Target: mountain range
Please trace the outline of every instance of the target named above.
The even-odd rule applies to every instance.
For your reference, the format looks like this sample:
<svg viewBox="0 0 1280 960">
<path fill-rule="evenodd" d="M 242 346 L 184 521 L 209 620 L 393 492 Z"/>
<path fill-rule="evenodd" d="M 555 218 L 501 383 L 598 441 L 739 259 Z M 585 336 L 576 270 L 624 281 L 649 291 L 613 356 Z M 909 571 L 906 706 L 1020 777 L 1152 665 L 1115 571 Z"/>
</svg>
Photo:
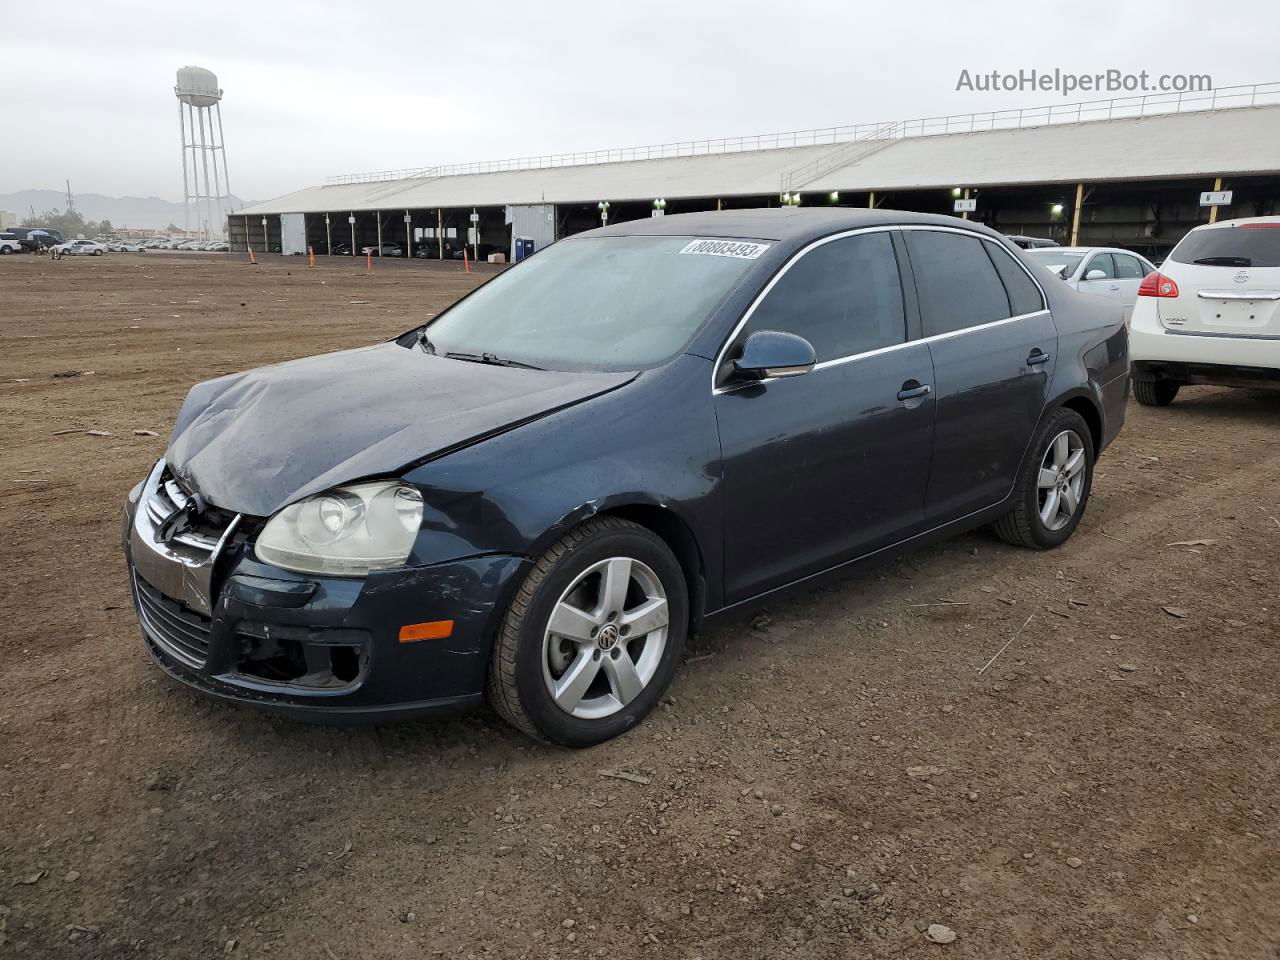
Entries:
<svg viewBox="0 0 1280 960">
<path fill-rule="evenodd" d="M 155 197 L 114 197 L 91 193 L 75 193 L 73 197 L 76 210 L 90 221 L 108 220 L 116 227 L 133 227 L 162 229 L 171 223 L 184 227 L 184 204 Z M 56 190 L 29 189 L 7 194 L 0 194 L 0 210 L 13 212 L 20 222 L 30 216 L 33 209 L 36 215 L 51 210 L 63 210 L 66 206 L 66 193 Z M 236 210 L 251 203 L 233 195 L 229 199 L 231 209 Z M 194 222 L 196 218 L 194 208 L 191 217 Z"/>
</svg>

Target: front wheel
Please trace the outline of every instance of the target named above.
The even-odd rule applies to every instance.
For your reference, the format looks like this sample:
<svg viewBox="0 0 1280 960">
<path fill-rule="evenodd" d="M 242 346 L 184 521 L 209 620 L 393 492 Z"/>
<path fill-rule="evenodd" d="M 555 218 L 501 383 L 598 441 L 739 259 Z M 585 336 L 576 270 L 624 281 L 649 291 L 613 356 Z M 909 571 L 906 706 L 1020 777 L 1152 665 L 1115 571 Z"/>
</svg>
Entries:
<svg viewBox="0 0 1280 960">
<path fill-rule="evenodd" d="M 1069 539 L 1082 518 L 1090 495 L 1095 454 L 1091 434 L 1083 418 L 1073 410 L 1061 408 L 1048 417 L 1037 433 L 1031 454 L 1022 469 L 1015 492 L 1015 506 L 993 526 L 996 532 L 1007 543 L 1041 550 L 1055 547 Z"/>
<path fill-rule="evenodd" d="M 688 593 L 683 570 L 666 544 L 648 529 L 618 518 L 604 517 L 591 520 L 566 534 L 540 558 L 512 601 L 494 646 L 488 678 L 488 700 L 503 718 L 532 737 L 571 747 L 588 747 L 619 735 L 642 720 L 653 709 L 672 680 L 684 646 L 689 619 Z"/>
<path fill-rule="evenodd" d="M 1135 397 L 1140 405 L 1162 407 L 1170 405 L 1179 391 L 1180 385 L 1177 381 L 1163 380 L 1135 380 L 1133 385 Z"/>
</svg>

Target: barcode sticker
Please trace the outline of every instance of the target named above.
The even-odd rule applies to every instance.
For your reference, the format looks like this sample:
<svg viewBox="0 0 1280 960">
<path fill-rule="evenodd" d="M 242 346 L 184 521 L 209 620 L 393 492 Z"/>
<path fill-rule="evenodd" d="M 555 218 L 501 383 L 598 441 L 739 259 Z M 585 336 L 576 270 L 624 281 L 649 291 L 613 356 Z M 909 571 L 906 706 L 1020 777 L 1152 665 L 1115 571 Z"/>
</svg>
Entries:
<svg viewBox="0 0 1280 960">
<path fill-rule="evenodd" d="M 692 241 L 680 250 L 680 254 L 691 254 L 719 256 L 753 260 L 758 258 L 769 248 L 769 244 L 727 240 L 701 239 Z"/>
</svg>

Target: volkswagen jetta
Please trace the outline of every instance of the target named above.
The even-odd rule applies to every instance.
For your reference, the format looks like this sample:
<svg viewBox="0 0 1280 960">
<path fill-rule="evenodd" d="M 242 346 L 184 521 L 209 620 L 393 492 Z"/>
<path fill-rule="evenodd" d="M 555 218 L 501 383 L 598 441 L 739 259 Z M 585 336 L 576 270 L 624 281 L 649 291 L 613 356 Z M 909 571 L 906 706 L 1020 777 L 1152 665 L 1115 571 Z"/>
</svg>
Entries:
<svg viewBox="0 0 1280 960">
<path fill-rule="evenodd" d="M 488 702 L 522 731 L 564 745 L 587 746 L 623 732 L 652 710 L 675 674 L 686 638 L 704 619 L 985 523 L 1015 545 L 1057 547 L 1075 531 L 1088 502 L 1095 459 L 1121 428 L 1128 385 L 1127 341 L 1120 306 L 1039 281 L 1016 247 L 986 227 L 946 217 L 886 211 L 781 209 L 683 215 L 610 226 L 555 243 L 481 286 L 436 318 L 390 342 L 222 377 L 190 390 L 164 456 L 127 498 L 123 537 L 146 649 L 169 674 L 214 696 L 323 719 L 381 719 Z"/>
</svg>

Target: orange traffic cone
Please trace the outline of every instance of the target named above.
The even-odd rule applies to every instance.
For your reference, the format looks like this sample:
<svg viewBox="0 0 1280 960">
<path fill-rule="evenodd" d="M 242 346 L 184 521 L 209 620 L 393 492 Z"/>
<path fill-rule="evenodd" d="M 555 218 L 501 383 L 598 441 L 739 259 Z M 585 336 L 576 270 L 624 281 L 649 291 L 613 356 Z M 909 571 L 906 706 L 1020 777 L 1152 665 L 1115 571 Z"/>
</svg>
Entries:
<svg viewBox="0 0 1280 960">
<path fill-rule="evenodd" d="M 465 245 L 463 249 L 464 255 L 464 269 L 465 273 L 471 273 L 471 271 L 468 257 Z"/>
<path fill-rule="evenodd" d="M 249 257 L 249 262 L 254 265 L 256 265 L 256 258 L 252 249 L 251 245 L 247 245 L 247 249 Z"/>
</svg>

